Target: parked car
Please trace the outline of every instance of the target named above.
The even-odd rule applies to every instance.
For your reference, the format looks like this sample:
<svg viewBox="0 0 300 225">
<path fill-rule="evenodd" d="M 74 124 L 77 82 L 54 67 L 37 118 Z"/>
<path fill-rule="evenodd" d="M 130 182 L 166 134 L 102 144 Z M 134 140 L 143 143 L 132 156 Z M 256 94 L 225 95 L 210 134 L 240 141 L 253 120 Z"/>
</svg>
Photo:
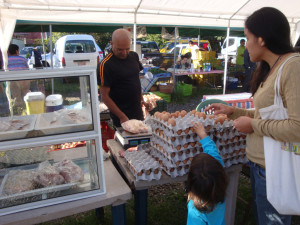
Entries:
<svg viewBox="0 0 300 225">
<path fill-rule="evenodd" d="M 237 53 L 237 49 L 240 45 L 240 40 L 243 39 L 244 39 L 246 43 L 247 39 L 244 37 L 229 37 L 228 50 L 228 56 L 235 58 Z M 224 41 L 222 46 L 221 47 L 221 58 L 225 58 L 224 57 L 226 53 L 227 45 L 227 37 Z"/>
<path fill-rule="evenodd" d="M 101 55 L 101 48 L 97 49 L 97 45 L 94 39 L 91 35 L 79 34 L 74 35 L 67 35 L 60 38 L 56 42 L 54 51 L 53 56 L 53 67 L 58 68 L 70 67 L 85 66 L 89 66 L 96 67 L 100 61 Z M 46 61 L 43 55 L 42 60 L 44 65 L 51 66 L 51 58 L 50 54 L 46 54 Z"/>
<path fill-rule="evenodd" d="M 102 61 L 104 57 L 103 52 L 100 47 L 96 44 L 96 48 L 99 55 L 99 62 L 101 62 Z"/>
</svg>

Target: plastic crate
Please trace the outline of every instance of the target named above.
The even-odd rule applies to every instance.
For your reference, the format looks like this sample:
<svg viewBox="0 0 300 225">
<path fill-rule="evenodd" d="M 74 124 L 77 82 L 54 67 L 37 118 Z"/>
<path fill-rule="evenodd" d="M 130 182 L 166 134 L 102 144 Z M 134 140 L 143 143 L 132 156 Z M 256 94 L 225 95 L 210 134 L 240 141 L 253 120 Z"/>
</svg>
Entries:
<svg viewBox="0 0 300 225">
<path fill-rule="evenodd" d="M 167 84 L 163 84 L 165 85 L 161 84 L 159 86 L 159 90 L 161 93 L 170 94 L 172 93 L 174 88 L 174 84 L 168 83 Z"/>
<path fill-rule="evenodd" d="M 109 126 L 108 122 L 104 121 L 102 121 L 100 122 L 101 128 L 102 146 L 102 147 L 107 153 L 109 150 L 109 149 L 106 143 L 108 141 L 106 140 L 112 139 L 114 138 L 114 134 L 115 132 L 113 128 Z"/>
<path fill-rule="evenodd" d="M 171 73 L 161 73 L 159 74 L 153 74 L 153 77 L 156 78 L 169 77 L 171 76 Z"/>
<path fill-rule="evenodd" d="M 149 71 L 151 69 L 159 69 L 159 67 L 144 67 L 143 69 L 143 73 L 145 73 Z"/>
<path fill-rule="evenodd" d="M 167 103 L 171 102 L 171 94 L 166 94 L 159 92 L 152 92 L 152 93 L 157 95 L 158 96 L 159 96 L 164 99 Z"/>
<path fill-rule="evenodd" d="M 176 89 L 178 93 L 183 95 L 184 96 L 191 96 L 192 94 L 192 84 L 188 84 L 182 83 L 180 85 L 179 83 L 176 87 Z"/>
</svg>

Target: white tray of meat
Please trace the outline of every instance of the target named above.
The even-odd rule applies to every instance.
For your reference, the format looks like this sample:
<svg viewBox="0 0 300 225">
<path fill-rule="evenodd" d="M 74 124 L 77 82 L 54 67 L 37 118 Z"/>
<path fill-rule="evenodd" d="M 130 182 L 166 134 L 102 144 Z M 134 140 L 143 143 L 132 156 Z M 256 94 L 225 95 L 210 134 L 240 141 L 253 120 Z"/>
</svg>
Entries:
<svg viewBox="0 0 300 225">
<path fill-rule="evenodd" d="M 63 161 L 56 163 L 52 165 L 47 161 L 41 163 L 37 169 L 32 169 L 26 170 L 22 169 L 14 170 L 9 171 L 4 177 L 1 184 L 0 189 L 0 200 L 13 200 L 31 197 L 43 194 L 51 193 L 69 189 L 76 186 L 80 183 L 84 181 L 84 173 L 80 167 L 70 160 L 63 160 Z"/>
<path fill-rule="evenodd" d="M 28 132 L 33 130 L 36 120 L 36 115 L 29 115 L 25 116 L 21 116 L 5 117 L 1 117 L 0 120 L 0 141 L 15 139 L 23 138 L 26 137 L 26 136 Z"/>
<path fill-rule="evenodd" d="M 92 126 L 92 122 L 91 113 L 88 109 L 63 109 L 58 111 L 48 113 L 40 114 L 38 115 L 35 130 L 40 130 L 46 135 L 62 133 L 81 131 L 89 130 Z"/>
<path fill-rule="evenodd" d="M 121 125 L 123 129 L 131 133 L 137 134 L 140 133 L 148 133 L 152 129 L 149 127 L 142 121 L 134 119 L 132 119 L 122 123 Z"/>
</svg>

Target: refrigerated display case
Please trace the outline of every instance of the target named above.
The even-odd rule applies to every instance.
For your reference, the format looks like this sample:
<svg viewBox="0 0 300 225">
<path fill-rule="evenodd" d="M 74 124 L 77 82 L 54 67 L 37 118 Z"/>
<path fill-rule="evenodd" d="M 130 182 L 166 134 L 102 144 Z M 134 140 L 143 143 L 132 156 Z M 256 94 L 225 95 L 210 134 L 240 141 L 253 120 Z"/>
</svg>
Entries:
<svg viewBox="0 0 300 225">
<path fill-rule="evenodd" d="M 102 150 L 96 73 L 94 69 L 84 68 L 76 68 L 76 70 L 45 70 L 4 72 L 0 73 L 1 112 L 0 117 L 0 216 L 41 207 L 63 203 L 105 194 L 106 190 L 105 185 Z M 61 95 L 63 100 L 62 107 L 57 107 L 57 110 L 48 111 L 44 99 L 52 94 Z"/>
</svg>

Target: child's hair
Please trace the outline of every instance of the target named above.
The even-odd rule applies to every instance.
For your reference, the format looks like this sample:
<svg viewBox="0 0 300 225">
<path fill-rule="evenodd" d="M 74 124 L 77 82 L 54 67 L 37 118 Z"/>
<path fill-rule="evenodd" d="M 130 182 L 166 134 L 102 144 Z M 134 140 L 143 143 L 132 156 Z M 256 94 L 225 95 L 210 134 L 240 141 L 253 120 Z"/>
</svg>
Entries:
<svg viewBox="0 0 300 225">
<path fill-rule="evenodd" d="M 220 202 L 224 202 L 225 198 L 226 189 L 228 184 L 228 178 L 226 174 L 222 165 L 215 158 L 210 155 L 205 153 L 201 153 L 195 157 L 192 161 L 188 175 L 187 186 L 188 184 L 188 201 L 193 199 L 194 206 L 201 212 L 209 212 L 213 211 L 215 206 Z"/>
</svg>

